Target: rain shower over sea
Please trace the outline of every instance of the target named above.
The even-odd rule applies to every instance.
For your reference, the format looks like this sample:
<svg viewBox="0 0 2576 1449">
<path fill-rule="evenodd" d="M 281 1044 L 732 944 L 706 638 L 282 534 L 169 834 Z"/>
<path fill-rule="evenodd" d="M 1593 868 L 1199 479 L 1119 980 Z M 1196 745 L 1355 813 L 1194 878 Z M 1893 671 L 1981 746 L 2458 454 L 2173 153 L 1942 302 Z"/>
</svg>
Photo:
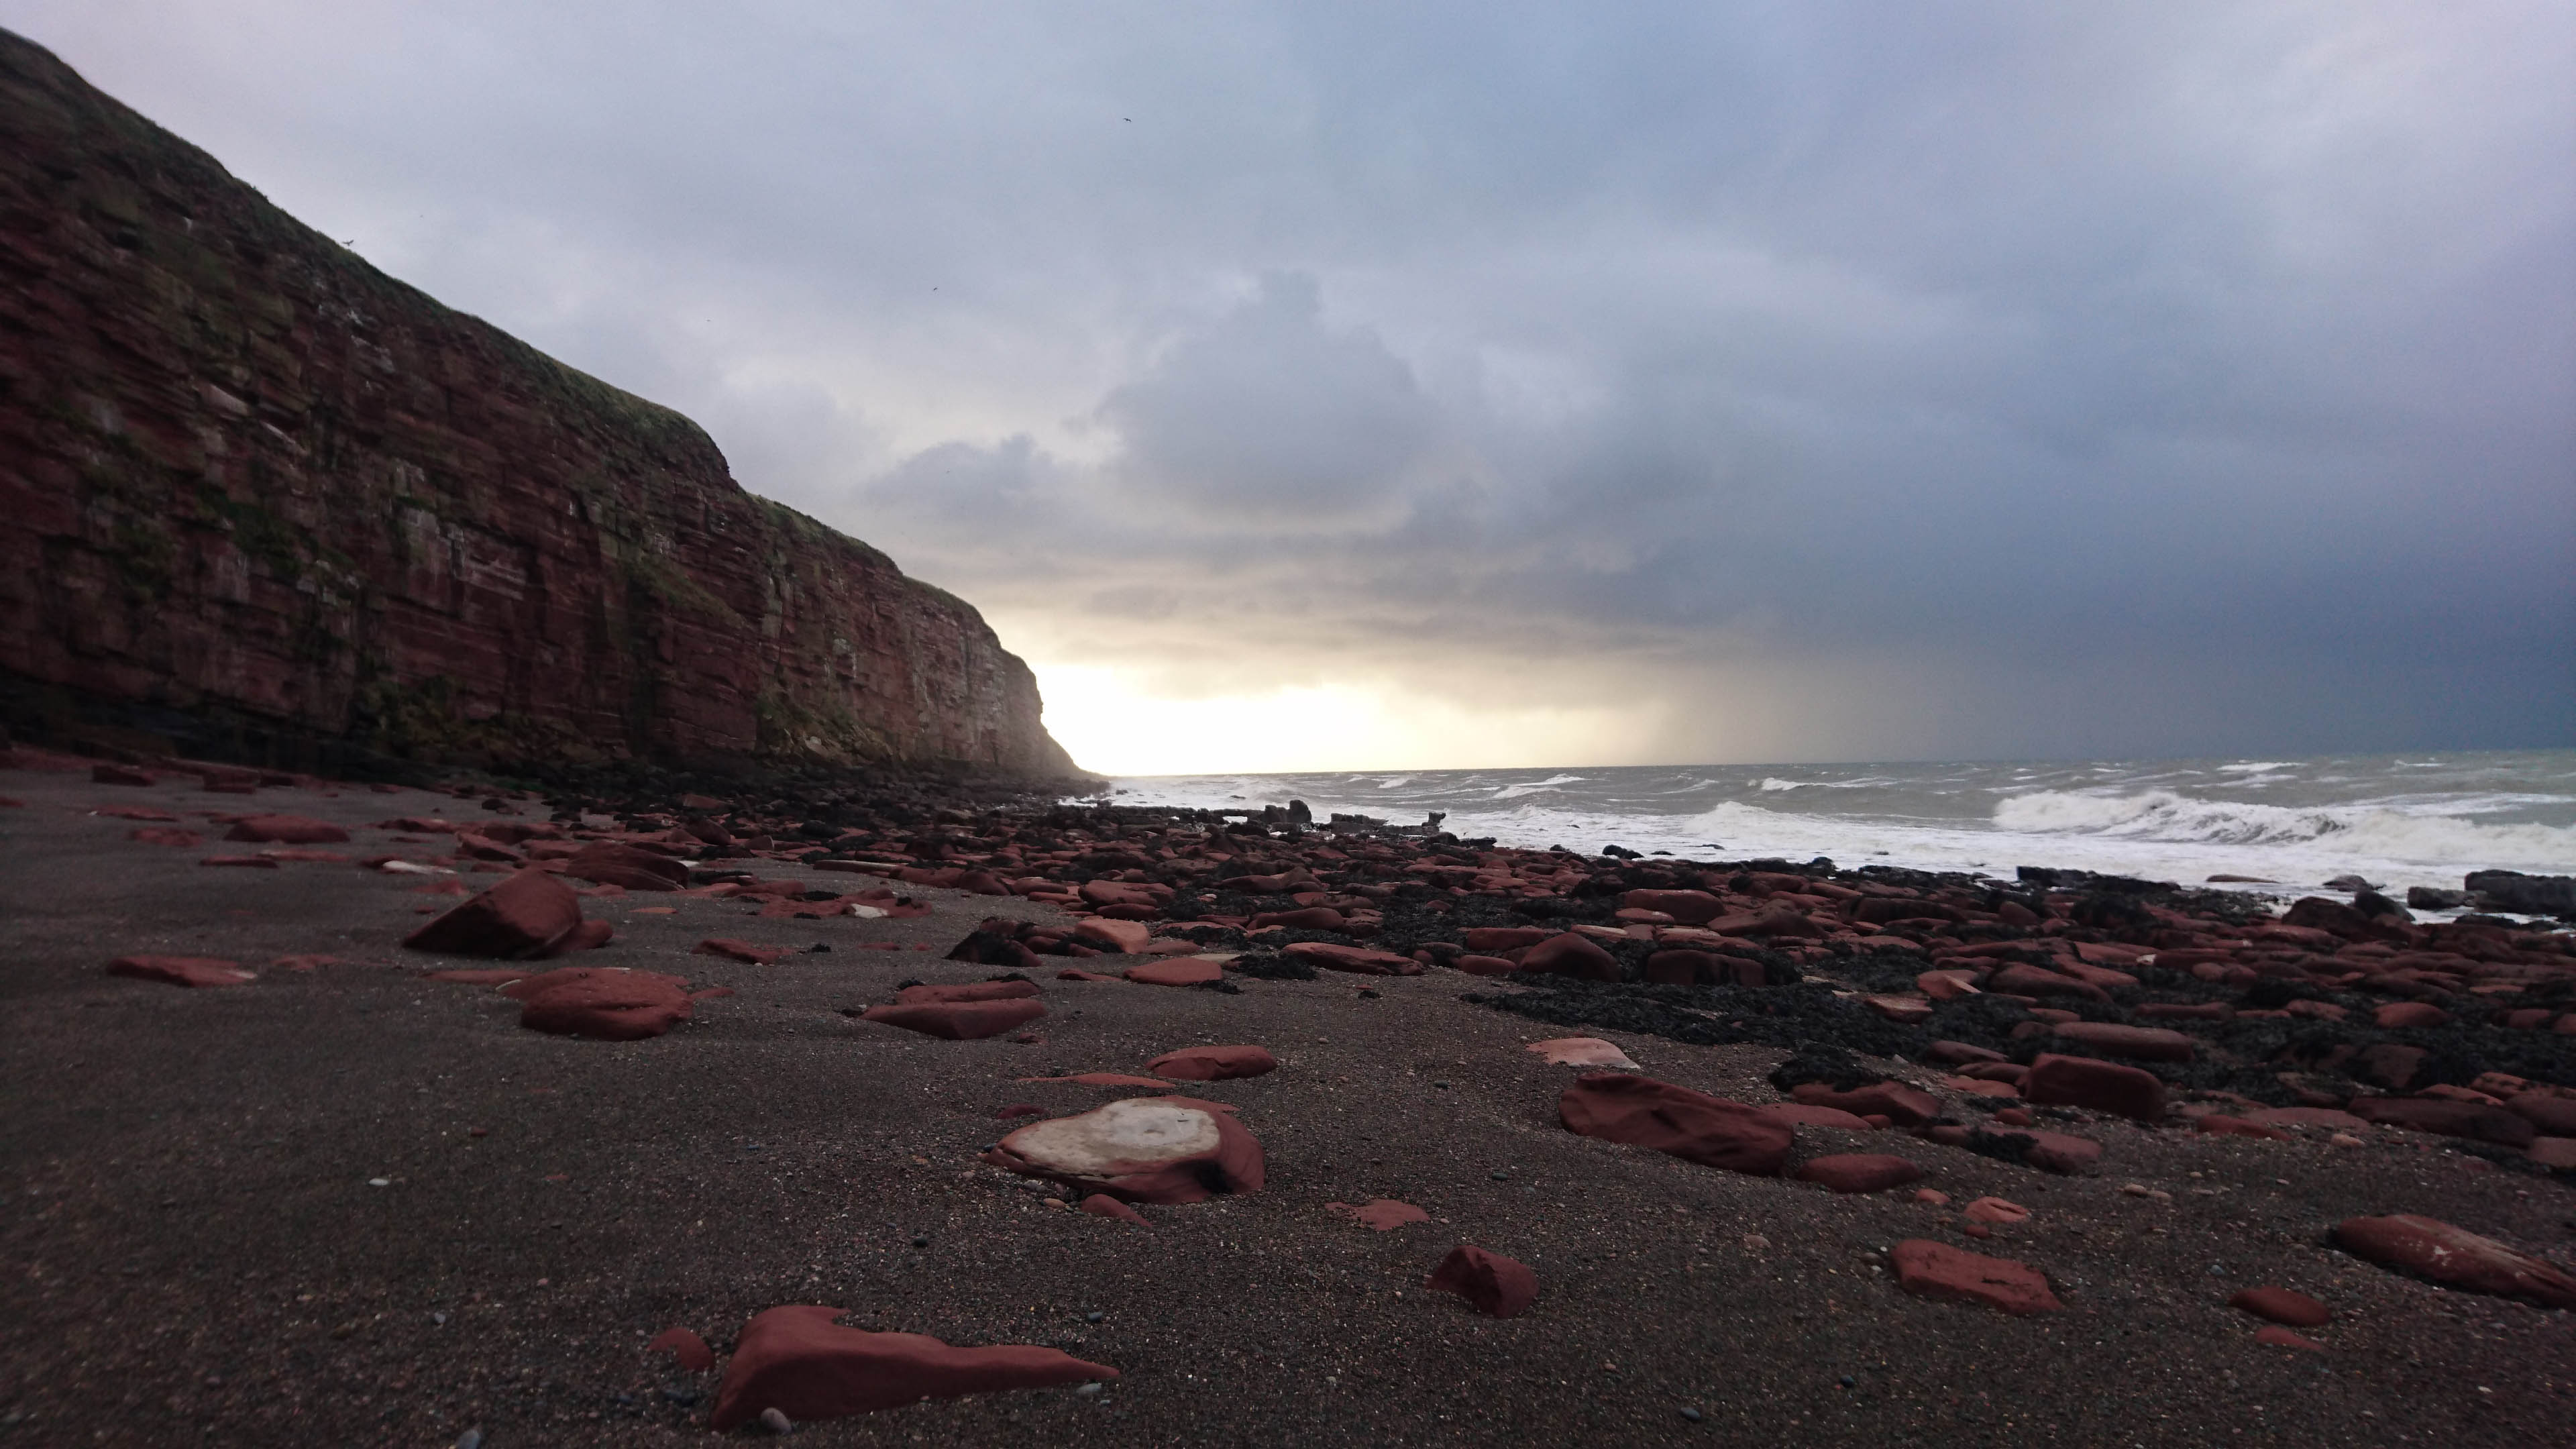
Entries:
<svg viewBox="0 0 2576 1449">
<path fill-rule="evenodd" d="M 1114 780 L 1115 801 L 1237 811 L 1302 799 L 1320 822 L 1336 811 L 1419 825 L 1428 812 L 1446 812 L 1443 828 L 1463 838 L 1489 836 L 1506 845 L 1597 853 L 1606 845 L 1706 859 L 1776 858 L 2008 875 L 2019 865 L 2070 867 L 2195 885 L 2214 875 L 2252 876 L 2302 890 L 2351 873 L 2383 885 L 2459 887 L 2464 873 L 2482 868 L 2576 874 L 2576 750 L 2134 762 L 1788 765 L 1404 771 L 1144 777 Z"/>
</svg>

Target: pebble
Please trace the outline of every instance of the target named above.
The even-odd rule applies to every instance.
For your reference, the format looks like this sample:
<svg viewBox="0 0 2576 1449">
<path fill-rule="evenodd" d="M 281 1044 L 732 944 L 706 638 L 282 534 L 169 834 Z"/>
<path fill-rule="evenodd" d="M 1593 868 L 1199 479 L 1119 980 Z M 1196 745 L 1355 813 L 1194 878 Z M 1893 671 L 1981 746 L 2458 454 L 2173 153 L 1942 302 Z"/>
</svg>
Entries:
<svg viewBox="0 0 2576 1449">
<path fill-rule="evenodd" d="M 469 1428 L 455 1440 L 454 1449 L 480 1449 L 485 1441 L 484 1432 L 478 1428 Z"/>
<path fill-rule="evenodd" d="M 775 1407 L 764 1408 L 758 1417 L 759 1424 L 770 1433 L 776 1435 L 784 1435 L 792 1432 L 794 1426 L 791 1420 L 780 1410 Z"/>
<path fill-rule="evenodd" d="M 1695 1423 L 1703 1421 L 1703 1412 L 1695 1407 L 1684 1407 L 1679 1410 L 1681 1417 L 1687 1421 Z"/>
</svg>

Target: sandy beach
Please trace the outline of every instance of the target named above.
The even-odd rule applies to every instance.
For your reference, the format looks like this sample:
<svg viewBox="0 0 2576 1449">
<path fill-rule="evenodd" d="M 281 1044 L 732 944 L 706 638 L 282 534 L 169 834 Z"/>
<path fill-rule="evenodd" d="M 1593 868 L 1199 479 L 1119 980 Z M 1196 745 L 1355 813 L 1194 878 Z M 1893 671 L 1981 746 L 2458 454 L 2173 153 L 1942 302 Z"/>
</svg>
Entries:
<svg viewBox="0 0 2576 1449">
<path fill-rule="evenodd" d="M 1483 983 L 1462 974 L 1235 981 L 1235 993 L 1045 979 L 1041 1042 L 939 1040 L 848 1017 L 908 980 L 975 981 L 993 972 L 938 957 L 985 916 L 1062 922 L 1057 907 L 918 887 L 931 913 L 907 919 L 759 920 L 742 901 L 638 894 L 584 901 L 617 935 L 586 958 L 734 989 L 665 1037 L 621 1044 L 531 1033 L 490 988 L 423 978 L 463 962 L 401 951 L 399 938 L 453 900 L 345 862 L 209 869 L 205 849 L 146 846 L 96 807 L 292 813 L 350 826 L 349 855 L 405 849 L 368 824 L 456 803 L 427 793 L 267 787 L 253 803 L 206 795 L 193 778 L 116 789 L 58 770 L 0 775 L 0 958 L 13 1026 L 0 1053 L 9 1294 L 0 1415 L 15 1443 L 451 1443 L 478 1429 L 485 1445 L 701 1443 L 718 1373 L 688 1374 L 645 1344 L 678 1325 L 723 1351 L 750 1315 L 780 1304 L 833 1304 L 857 1327 L 1058 1348 L 1119 1370 L 1108 1386 L 987 1394 L 796 1427 L 815 1443 L 1930 1443 L 2545 1444 L 2563 1429 L 2576 1370 L 2570 1315 L 2410 1280 L 2328 1246 L 2328 1229 L 2352 1215 L 2421 1212 L 2562 1261 L 2576 1228 L 2570 1188 L 2393 1128 L 2255 1141 L 2083 1114 L 2105 1154 L 2097 1172 L 2059 1177 L 1897 1133 L 1800 1127 L 1795 1153 L 1901 1152 L 1948 1205 L 1726 1172 L 1560 1128 L 1557 1095 L 1578 1073 L 1526 1051 L 1545 1025 L 1458 1000 Z M 1014 1103 L 1068 1115 L 1136 1090 L 1019 1079 L 1139 1068 L 1176 1046 L 1262 1044 L 1279 1070 L 1187 1089 L 1235 1105 L 1268 1156 L 1262 1192 L 1143 1210 L 1151 1230 L 1048 1205 L 1062 1190 L 979 1162 Z M 2022 1260 L 2047 1274 L 2064 1310 L 2025 1318 L 1898 1291 L 1884 1251 L 1916 1237 Z M 1603 1032 L 1655 1078 L 1749 1104 L 1781 1099 L 1764 1078 L 1784 1051 Z M 1528 1263 L 1540 1296 L 1522 1317 L 1489 1320 L 1422 1278 L 1461 1241 Z M 2315 1351 L 2267 1345 L 2227 1296 L 2255 1284 L 2297 1289 L 2333 1308 Z M 104 974 L 106 961 L 135 951 L 229 958 L 260 974 L 247 986 L 192 991 Z M 831 950 L 754 966 L 691 952 L 708 936 Z M 1375 1232 L 1329 1204 L 1418 1204 L 1429 1220 Z M 1959 1207 L 1988 1195 L 2031 1210 L 1971 1241 Z M 1948 1097 L 1936 1070 L 1895 1062 L 1894 1075 Z M 759 874 L 849 882 L 764 859 Z"/>
</svg>

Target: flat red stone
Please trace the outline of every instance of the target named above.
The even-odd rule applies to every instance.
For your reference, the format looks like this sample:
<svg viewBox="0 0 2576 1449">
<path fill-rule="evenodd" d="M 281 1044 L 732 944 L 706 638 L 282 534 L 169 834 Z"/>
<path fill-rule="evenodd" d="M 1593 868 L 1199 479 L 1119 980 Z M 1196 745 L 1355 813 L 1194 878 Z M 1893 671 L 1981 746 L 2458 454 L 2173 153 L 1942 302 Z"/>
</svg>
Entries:
<svg viewBox="0 0 2576 1449">
<path fill-rule="evenodd" d="M 785 946 L 762 946 L 731 938 L 707 938 L 693 948 L 692 954 L 720 957 L 748 964 L 767 965 L 795 953 L 796 948 Z"/>
<path fill-rule="evenodd" d="M 543 870 L 526 869 L 514 873 L 419 928 L 403 941 L 406 948 L 447 954 L 520 959 L 538 956 L 582 926 L 579 899 L 559 878 Z"/>
<path fill-rule="evenodd" d="M 897 1004 L 987 1001 L 1021 999 L 1039 996 L 1040 988 L 1034 983 L 1023 979 L 952 984 L 923 984 L 901 988 L 897 994 Z"/>
<path fill-rule="evenodd" d="M 693 1015 L 693 1001 L 682 978 L 657 973 L 596 967 L 569 967 L 530 976 L 502 988 L 502 994 L 522 1002 L 521 1026 L 541 1032 L 610 1041 L 634 1041 L 660 1036 Z"/>
<path fill-rule="evenodd" d="M 2461 1290 L 2526 1301 L 2550 1308 L 2576 1307 L 2576 1278 L 2546 1261 L 2438 1220 L 2412 1215 L 2352 1218 L 2338 1225 L 2333 1234 L 2336 1245 L 2368 1261 Z"/>
<path fill-rule="evenodd" d="M 1647 1077 L 1589 1072 L 1562 1091 L 1559 1106 L 1560 1124 L 1581 1135 L 1650 1148 L 1709 1166 L 1761 1176 L 1777 1176 L 1785 1164 L 1795 1134 L 1789 1124 L 1754 1107 L 1713 1097 Z"/>
<path fill-rule="evenodd" d="M 106 965 L 107 974 L 194 988 L 238 986 L 256 980 L 255 974 L 242 968 L 235 962 L 223 959 L 157 955 L 134 955 L 117 958 Z"/>
<path fill-rule="evenodd" d="M 2010 1314 L 2023 1315 L 2063 1309 L 2043 1274 L 2020 1262 L 1977 1254 L 1929 1240 L 1907 1239 L 1895 1245 L 1890 1256 L 1902 1289 L 1919 1295 L 1943 1300 L 1981 1303 Z"/>
<path fill-rule="evenodd" d="M 1150 1222 L 1128 1204 L 1106 1194 L 1097 1193 L 1084 1197 L 1079 1205 L 1080 1210 L 1088 1214 L 1120 1220 L 1141 1227 L 1151 1228 Z"/>
<path fill-rule="evenodd" d="M 2325 1346 L 2296 1333 L 2287 1327 L 2271 1325 L 2258 1330 L 2255 1336 L 2257 1342 L 2269 1345 L 2323 1352 Z"/>
<path fill-rule="evenodd" d="M 1793 1175 L 1797 1180 L 1818 1183 L 1840 1194 L 1874 1193 L 1916 1181 L 1924 1175 L 1922 1169 L 1907 1159 L 1889 1154 L 1836 1154 L 1811 1159 L 1799 1167 Z"/>
<path fill-rule="evenodd" d="M 976 1040 L 1007 1033 L 1047 1014 L 1045 1006 L 1033 999 L 951 1003 L 930 1003 L 868 1007 L 862 1018 L 949 1040 Z"/>
<path fill-rule="evenodd" d="M 1848 1091 L 1838 1091 L 1821 1082 L 1804 1083 L 1792 1089 L 1794 1100 L 1809 1105 L 1830 1107 L 1864 1117 L 1882 1115 L 1894 1123 L 1910 1126 L 1932 1121 L 1941 1114 L 1938 1100 L 1919 1090 L 1893 1081 L 1875 1083 Z"/>
<path fill-rule="evenodd" d="M 1221 980 L 1223 976 L 1222 965 L 1213 961 L 1183 958 L 1168 958 L 1129 968 L 1122 973 L 1124 979 L 1141 984 L 1178 987 L 1192 986 Z"/>
<path fill-rule="evenodd" d="M 2137 1060 L 2188 1063 L 2194 1059 L 2194 1043 L 2188 1035 L 2169 1029 L 2079 1021 L 2057 1025 L 2052 1035 L 2059 1040 L 2074 1043 L 2101 1055 Z"/>
<path fill-rule="evenodd" d="M 2263 1286 L 2240 1291 L 2227 1300 L 2231 1306 L 2275 1323 L 2298 1327 L 2315 1327 L 2328 1323 L 2332 1312 L 2322 1303 L 2305 1295 L 2279 1287 Z"/>
<path fill-rule="evenodd" d="M 2025 1221 L 2032 1215 L 2028 1208 L 1999 1197 L 1986 1196 L 1972 1200 L 1963 1211 L 1965 1216 L 1974 1222 L 2013 1224 Z"/>
<path fill-rule="evenodd" d="M 1258 1045 L 1187 1047 L 1166 1053 L 1149 1062 L 1145 1069 L 1156 1077 L 1176 1080 L 1205 1081 L 1236 1079 L 1263 1075 L 1275 1069 L 1278 1063 L 1271 1053 Z"/>
<path fill-rule="evenodd" d="M 2020 1087 L 2025 1100 L 2042 1105 L 2071 1105 L 2152 1122 L 2162 1119 L 2166 1107 L 2162 1080 L 2141 1069 L 2082 1057 L 2042 1054 L 2034 1059 Z"/>
<path fill-rule="evenodd" d="M 1052 1348 L 1024 1345 L 961 1349 L 926 1335 L 870 1332 L 833 1323 L 845 1310 L 821 1306 L 786 1306 L 756 1314 L 739 1334 L 708 1424 L 718 1432 L 729 1430 L 775 1407 L 792 1422 L 827 1419 L 894 1408 L 924 1399 L 1114 1379 L 1116 1369 L 1075 1359 Z"/>
<path fill-rule="evenodd" d="M 285 815 L 254 815 L 236 821 L 224 838 L 233 841 L 300 845 L 347 842 L 351 838 L 345 829 L 327 822 Z"/>
<path fill-rule="evenodd" d="M 1470 1244 L 1459 1244 L 1424 1281 L 1427 1288 L 1455 1293 L 1465 1298 L 1479 1312 L 1501 1319 L 1522 1314 L 1534 1301 L 1538 1287 L 1534 1273 L 1522 1263 Z"/>
<path fill-rule="evenodd" d="M 1327 1210 L 1345 1215 L 1362 1225 L 1381 1232 L 1429 1220 L 1429 1214 L 1418 1206 L 1392 1199 L 1376 1198 L 1365 1204 L 1357 1205 L 1335 1201 L 1327 1204 Z"/>
<path fill-rule="evenodd" d="M 1426 968 L 1409 956 L 1366 948 L 1345 946 L 1321 942 L 1298 942 L 1282 948 L 1282 954 L 1296 958 L 1321 969 L 1364 975 L 1419 975 Z"/>
<path fill-rule="evenodd" d="M 1876 1131 L 1870 1121 L 1840 1109 L 1793 1102 L 1764 1105 L 1759 1110 L 1790 1124 L 1829 1127 L 1852 1131 Z"/>
</svg>

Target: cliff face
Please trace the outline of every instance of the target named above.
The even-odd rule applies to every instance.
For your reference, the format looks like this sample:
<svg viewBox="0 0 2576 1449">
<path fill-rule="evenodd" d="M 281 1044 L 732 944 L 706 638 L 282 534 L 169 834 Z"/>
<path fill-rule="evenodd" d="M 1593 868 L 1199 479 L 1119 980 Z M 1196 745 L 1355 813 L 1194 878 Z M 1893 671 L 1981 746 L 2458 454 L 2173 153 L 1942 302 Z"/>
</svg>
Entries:
<svg viewBox="0 0 2576 1449">
<path fill-rule="evenodd" d="M 687 418 L 608 386 L 405 286 L 274 207 L 207 156 L 90 87 L 46 50 L 0 30 L 0 669 L 37 684 L 408 755 L 713 758 L 759 755 L 857 762 L 959 763 L 1024 773 L 1071 774 L 1073 764 L 1043 730 L 1033 676 L 964 602 L 903 575 L 878 551 L 738 487 L 713 442 Z"/>
</svg>

